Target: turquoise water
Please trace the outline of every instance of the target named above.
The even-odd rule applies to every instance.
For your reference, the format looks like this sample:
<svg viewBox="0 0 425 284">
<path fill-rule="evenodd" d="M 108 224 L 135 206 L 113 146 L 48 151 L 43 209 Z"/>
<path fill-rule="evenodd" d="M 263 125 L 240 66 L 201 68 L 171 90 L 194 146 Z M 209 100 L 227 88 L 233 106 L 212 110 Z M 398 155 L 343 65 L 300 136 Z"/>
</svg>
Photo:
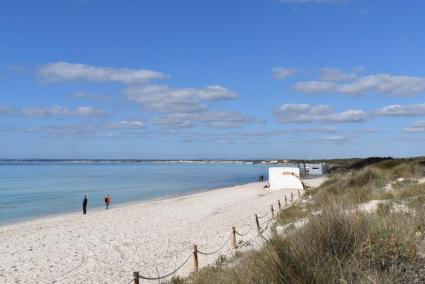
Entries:
<svg viewBox="0 0 425 284">
<path fill-rule="evenodd" d="M 101 163 L 43 162 L 0 162 L 0 224 L 10 223 L 53 214 L 81 211 L 83 195 L 87 193 L 88 201 L 88 211 L 103 206 L 103 199 L 106 194 L 111 194 L 111 207 L 121 203 L 152 199 L 205 190 L 257 181 L 259 175 L 267 176 L 268 167 L 264 165 L 217 163 L 195 163 L 191 164 L 181 163 Z"/>
</svg>

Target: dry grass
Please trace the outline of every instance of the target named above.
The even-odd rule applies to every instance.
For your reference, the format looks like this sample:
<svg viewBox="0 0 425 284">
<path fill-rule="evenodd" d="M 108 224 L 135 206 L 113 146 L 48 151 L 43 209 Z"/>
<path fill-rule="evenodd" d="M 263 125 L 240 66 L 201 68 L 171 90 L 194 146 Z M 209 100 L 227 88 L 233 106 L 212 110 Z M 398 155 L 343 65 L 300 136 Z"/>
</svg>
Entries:
<svg viewBox="0 0 425 284">
<path fill-rule="evenodd" d="M 425 247 L 422 233 L 425 229 L 425 185 L 413 183 L 409 180 L 424 174 L 422 166 L 417 160 L 388 160 L 356 171 L 339 172 L 330 177 L 321 187 L 309 192 L 313 199 L 314 209 L 322 213 L 313 216 L 299 204 L 282 211 L 278 217 L 278 223 L 287 224 L 308 217 L 308 221 L 302 228 L 286 230 L 284 235 L 275 234 L 262 249 L 241 254 L 230 260 L 226 259 L 213 266 L 202 269 L 196 274 L 183 279 L 174 279 L 172 283 L 322 283 L 425 283 Z M 345 209 L 378 197 L 390 200 L 379 205 L 377 211 L 372 213 L 353 212 Z M 392 202 L 400 202 L 413 208 L 409 213 L 392 211 Z M 382 189 L 390 183 L 394 184 L 390 191 Z M 394 182 L 401 176 L 407 181 Z"/>
<path fill-rule="evenodd" d="M 329 200 L 335 200 L 344 207 L 355 205 L 366 202 L 373 199 L 391 199 L 398 195 L 397 192 L 391 192 L 383 190 L 387 184 L 394 182 L 398 178 L 411 179 L 423 175 L 423 167 L 415 160 L 401 163 L 399 160 L 388 160 L 383 162 L 372 165 L 358 171 L 348 171 L 343 173 L 339 173 L 332 176 L 316 191 L 314 198 L 316 207 L 319 207 L 323 204 L 329 203 Z"/>
<path fill-rule="evenodd" d="M 278 216 L 277 217 L 277 223 L 283 225 L 295 222 L 296 221 L 304 218 L 308 216 L 309 214 L 308 210 L 302 206 L 298 203 L 280 212 Z"/>
<path fill-rule="evenodd" d="M 323 209 L 321 214 L 312 217 L 306 225 L 283 236 L 275 235 L 263 249 L 243 254 L 233 265 L 218 265 L 202 269 L 197 275 L 193 275 L 179 283 L 364 283 L 368 282 L 383 283 L 397 283 L 403 279 L 406 267 L 413 269 L 420 266 L 417 259 L 416 233 L 418 229 L 423 229 L 423 222 L 418 226 L 418 220 L 413 216 L 402 213 L 381 215 L 381 213 L 365 214 L 361 213 L 351 214 L 333 205 Z M 414 275 L 418 279 L 425 280 L 424 275 Z"/>
</svg>

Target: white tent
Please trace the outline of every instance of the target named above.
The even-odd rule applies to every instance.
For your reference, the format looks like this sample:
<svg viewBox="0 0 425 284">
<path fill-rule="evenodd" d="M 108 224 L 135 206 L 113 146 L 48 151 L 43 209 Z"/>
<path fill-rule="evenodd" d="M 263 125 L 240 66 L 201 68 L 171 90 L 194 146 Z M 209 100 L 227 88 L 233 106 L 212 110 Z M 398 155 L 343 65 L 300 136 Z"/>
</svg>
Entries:
<svg viewBox="0 0 425 284">
<path fill-rule="evenodd" d="M 269 167 L 269 182 L 271 190 L 288 189 L 296 189 L 303 190 L 303 185 L 300 179 L 300 172 L 299 168 L 295 167 Z"/>
</svg>

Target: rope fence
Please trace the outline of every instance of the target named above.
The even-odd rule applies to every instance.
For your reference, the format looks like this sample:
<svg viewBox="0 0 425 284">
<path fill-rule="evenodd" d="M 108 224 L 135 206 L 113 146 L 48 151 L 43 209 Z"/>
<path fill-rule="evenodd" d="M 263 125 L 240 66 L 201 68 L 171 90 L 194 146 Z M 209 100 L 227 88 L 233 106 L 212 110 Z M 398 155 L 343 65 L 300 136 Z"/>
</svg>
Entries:
<svg viewBox="0 0 425 284">
<path fill-rule="evenodd" d="M 236 241 L 236 236 L 243 237 L 247 236 L 252 230 L 253 226 L 250 226 L 249 230 L 245 233 L 241 233 L 237 231 L 235 227 L 232 227 L 232 232 L 226 239 L 222 245 L 217 249 L 210 252 L 206 252 L 198 249 L 197 245 L 193 245 L 193 250 L 187 258 L 176 268 L 172 271 L 168 273 L 161 276 L 154 277 L 141 275 L 138 271 L 133 273 L 133 279 L 127 284 L 133 283 L 140 284 L 140 279 L 151 281 L 156 280 L 161 280 L 169 277 L 174 275 L 188 263 L 192 257 L 193 263 L 193 272 L 197 273 L 199 265 L 198 259 L 198 255 L 208 256 L 216 254 L 223 250 L 230 239 L 231 241 L 231 249 L 235 250 L 238 249 Z M 257 234 L 252 238 L 246 241 L 244 241 L 246 244 L 254 241 L 258 238 L 260 238 L 266 242 L 269 240 L 262 234 L 269 229 L 270 224 L 273 224 L 275 217 L 273 205 L 271 205 L 271 210 L 263 215 L 259 216 L 256 213 L 254 216 L 257 229 Z M 293 193 L 291 193 L 290 205 L 285 194 L 284 198 L 286 204 L 282 205 L 278 199 L 278 207 L 279 211 L 286 209 L 294 205 L 293 198 Z M 271 214 L 271 218 L 269 218 L 260 224 L 258 220 L 266 217 Z M 300 193 L 298 190 L 298 202 L 300 199 Z"/>
<path fill-rule="evenodd" d="M 271 213 L 269 212 L 266 213 L 261 216 L 258 216 L 259 219 L 261 219 L 266 217 Z"/>
<path fill-rule="evenodd" d="M 235 234 L 241 237 L 243 237 L 247 235 L 252 231 L 252 227 L 245 233 L 239 233 L 238 231 L 234 232 L 237 233 Z"/>
<path fill-rule="evenodd" d="M 177 268 L 173 271 L 162 276 L 154 277 L 149 277 L 141 275 L 137 272 L 137 277 L 138 279 L 151 280 L 161 280 L 173 275 L 177 272 L 192 258 L 193 254 L 193 251 L 184 262 Z M 138 283 L 138 281 L 136 281 L 136 272 L 133 273 L 134 277 L 135 283 Z"/>
<path fill-rule="evenodd" d="M 205 252 L 198 250 L 198 253 L 204 255 L 212 255 L 217 253 L 221 251 L 230 239 L 231 238 L 233 234 L 230 234 L 229 236 L 223 244 L 221 247 L 216 250 L 211 252 Z"/>
</svg>

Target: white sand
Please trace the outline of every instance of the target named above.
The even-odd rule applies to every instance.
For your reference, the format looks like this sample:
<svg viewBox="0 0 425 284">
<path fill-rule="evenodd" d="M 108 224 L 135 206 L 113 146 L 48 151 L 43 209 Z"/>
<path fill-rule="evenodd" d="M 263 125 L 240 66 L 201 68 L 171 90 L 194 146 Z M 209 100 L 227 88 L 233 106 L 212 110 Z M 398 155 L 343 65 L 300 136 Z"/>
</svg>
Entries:
<svg viewBox="0 0 425 284">
<path fill-rule="evenodd" d="M 327 178 L 327 176 L 325 175 L 321 176 L 317 176 L 312 178 L 303 179 L 303 183 L 307 186 L 313 188 L 315 188 L 321 185 Z"/>
<path fill-rule="evenodd" d="M 384 200 L 370 200 L 370 201 L 360 204 L 357 207 L 357 209 L 361 211 L 366 212 L 368 213 L 377 211 L 379 204 L 381 204 L 385 202 Z"/>
<path fill-rule="evenodd" d="M 198 244 L 199 250 L 212 251 L 221 246 L 229 235 L 233 225 L 239 232 L 244 233 L 251 229 L 250 233 L 245 237 L 237 239 L 247 240 L 253 238 L 252 245 L 261 246 L 261 239 L 256 236 L 254 213 L 263 214 L 269 212 L 271 203 L 277 211 L 277 199 L 283 203 L 285 194 L 289 199 L 291 190 L 268 191 L 263 189 L 264 182 L 244 185 L 214 190 L 181 197 L 121 206 L 107 210 L 88 210 L 88 214 L 84 216 L 80 213 L 69 214 L 0 227 L 0 283 L 127 283 L 131 280 L 133 271 L 140 271 L 142 275 L 153 276 L 162 275 L 172 270 L 190 255 L 193 244 Z M 218 254 L 210 256 L 199 255 L 199 262 L 201 267 L 216 260 Z M 193 268 L 191 259 L 177 275 L 186 275 Z M 226 254 L 231 253 L 229 242 L 221 253 Z M 292 190 L 295 199 L 298 192 Z M 266 220 L 261 218 L 260 223 Z"/>
</svg>

